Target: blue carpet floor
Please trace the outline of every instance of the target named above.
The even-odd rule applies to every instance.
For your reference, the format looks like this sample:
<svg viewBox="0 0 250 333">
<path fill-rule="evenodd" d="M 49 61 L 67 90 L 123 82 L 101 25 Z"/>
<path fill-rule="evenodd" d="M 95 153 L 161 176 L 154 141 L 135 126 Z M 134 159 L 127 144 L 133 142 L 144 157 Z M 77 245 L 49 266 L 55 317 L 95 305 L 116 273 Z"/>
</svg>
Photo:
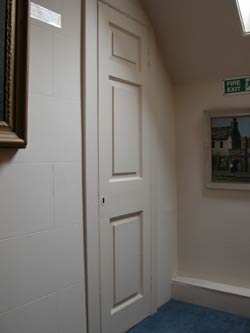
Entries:
<svg viewBox="0 0 250 333">
<path fill-rule="evenodd" d="M 130 330 L 129 333 L 250 333 L 250 319 L 237 316 L 222 312 L 177 301 L 172 300 L 163 306 L 162 306 L 156 314 L 146 319 Z"/>
</svg>

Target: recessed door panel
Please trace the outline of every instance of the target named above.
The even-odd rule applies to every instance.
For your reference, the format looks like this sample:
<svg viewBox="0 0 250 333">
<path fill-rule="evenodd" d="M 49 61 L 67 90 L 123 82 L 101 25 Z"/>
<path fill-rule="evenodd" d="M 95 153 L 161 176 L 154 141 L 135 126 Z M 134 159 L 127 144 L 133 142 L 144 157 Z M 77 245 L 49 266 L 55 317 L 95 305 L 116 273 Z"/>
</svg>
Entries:
<svg viewBox="0 0 250 333">
<path fill-rule="evenodd" d="M 140 87 L 123 82 L 112 81 L 112 95 L 113 129 L 113 176 L 126 175 L 139 175 L 140 163 L 141 126 L 141 91 Z"/>
<path fill-rule="evenodd" d="M 126 303 L 137 296 L 142 295 L 143 292 L 142 283 L 143 276 L 142 271 L 143 266 L 142 249 L 142 230 L 143 226 L 141 213 L 136 213 L 126 216 L 122 216 L 111 220 L 113 227 L 114 268 L 113 266 L 114 278 L 114 304 L 113 309 L 122 305 L 126 306 Z"/>
<path fill-rule="evenodd" d="M 141 51 L 141 42 L 140 38 L 132 33 L 110 23 L 111 36 L 112 40 L 111 45 L 111 54 L 114 59 L 122 61 L 125 63 L 130 64 L 139 69 L 140 65 Z"/>
</svg>

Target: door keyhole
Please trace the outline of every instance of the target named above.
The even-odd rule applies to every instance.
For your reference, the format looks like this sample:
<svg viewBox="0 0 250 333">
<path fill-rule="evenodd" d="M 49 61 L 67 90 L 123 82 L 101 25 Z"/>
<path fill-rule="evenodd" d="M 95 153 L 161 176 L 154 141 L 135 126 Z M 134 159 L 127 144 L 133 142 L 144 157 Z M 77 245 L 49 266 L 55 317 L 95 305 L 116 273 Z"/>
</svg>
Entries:
<svg viewBox="0 0 250 333">
<path fill-rule="evenodd" d="M 106 197 L 102 196 L 101 201 L 101 205 L 104 206 L 105 206 L 105 198 Z"/>
</svg>

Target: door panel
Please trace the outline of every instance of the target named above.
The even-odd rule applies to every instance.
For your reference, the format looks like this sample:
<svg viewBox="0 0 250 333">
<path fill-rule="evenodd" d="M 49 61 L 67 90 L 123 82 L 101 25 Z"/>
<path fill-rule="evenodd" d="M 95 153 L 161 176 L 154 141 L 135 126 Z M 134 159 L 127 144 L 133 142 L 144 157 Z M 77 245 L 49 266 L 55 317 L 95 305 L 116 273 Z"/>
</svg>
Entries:
<svg viewBox="0 0 250 333">
<path fill-rule="evenodd" d="M 129 216 L 122 216 L 117 218 L 113 218 L 111 221 L 113 225 L 113 246 L 115 255 L 114 256 L 114 302 L 113 309 L 115 310 L 117 307 L 126 306 L 126 303 L 136 296 L 141 295 L 142 285 L 142 260 L 143 262 L 142 253 L 142 241 L 141 243 L 142 235 L 142 226 L 141 213 L 137 213 Z"/>
<path fill-rule="evenodd" d="M 126 175 L 139 175 L 140 162 L 141 126 L 141 96 L 140 87 L 132 85 L 129 83 L 112 81 L 112 99 L 113 103 L 112 107 L 113 113 L 113 176 Z"/>
<path fill-rule="evenodd" d="M 100 249 L 102 333 L 122 333 L 150 314 L 151 238 L 150 156 L 149 114 L 146 106 L 147 86 L 147 29 L 142 25 L 102 3 L 99 3 L 99 174 L 100 196 L 104 198 L 100 202 Z"/>
<path fill-rule="evenodd" d="M 140 39 L 136 36 L 132 34 L 125 30 L 123 30 L 117 26 L 113 25 L 110 25 L 112 33 L 112 56 L 135 65 L 134 67 L 138 66 L 140 57 Z"/>
</svg>

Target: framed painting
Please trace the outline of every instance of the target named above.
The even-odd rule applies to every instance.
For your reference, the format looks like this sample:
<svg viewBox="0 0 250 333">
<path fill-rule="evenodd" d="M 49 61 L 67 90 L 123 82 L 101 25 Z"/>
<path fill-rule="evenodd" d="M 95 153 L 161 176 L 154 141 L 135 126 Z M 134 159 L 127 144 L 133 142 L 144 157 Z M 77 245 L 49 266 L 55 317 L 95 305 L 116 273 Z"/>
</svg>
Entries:
<svg viewBox="0 0 250 333">
<path fill-rule="evenodd" d="M 250 190 L 250 109 L 245 109 L 239 108 L 237 109 L 217 110 L 209 111 L 205 111 L 206 125 L 206 135 L 205 146 L 206 156 L 205 165 L 206 185 L 208 188 L 236 190 Z"/>
<path fill-rule="evenodd" d="M 5 147 L 24 148 L 27 143 L 27 103 L 28 53 L 28 32 L 29 10 L 29 0 L 0 0 L 0 148 Z"/>
</svg>

